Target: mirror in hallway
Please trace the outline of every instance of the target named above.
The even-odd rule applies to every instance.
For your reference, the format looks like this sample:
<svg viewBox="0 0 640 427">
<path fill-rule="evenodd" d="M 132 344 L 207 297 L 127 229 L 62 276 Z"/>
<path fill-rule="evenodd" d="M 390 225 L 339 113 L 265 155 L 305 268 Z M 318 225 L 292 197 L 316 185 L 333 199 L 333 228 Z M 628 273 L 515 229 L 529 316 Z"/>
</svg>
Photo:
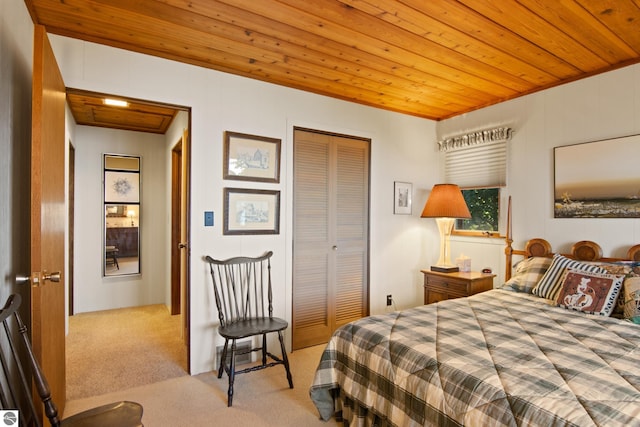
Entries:
<svg viewBox="0 0 640 427">
<path fill-rule="evenodd" d="M 140 193 L 140 157 L 110 154 L 104 154 L 104 231 L 103 270 L 104 276 L 116 276 L 134 274 L 140 274 L 140 228 L 141 224 Z"/>
</svg>

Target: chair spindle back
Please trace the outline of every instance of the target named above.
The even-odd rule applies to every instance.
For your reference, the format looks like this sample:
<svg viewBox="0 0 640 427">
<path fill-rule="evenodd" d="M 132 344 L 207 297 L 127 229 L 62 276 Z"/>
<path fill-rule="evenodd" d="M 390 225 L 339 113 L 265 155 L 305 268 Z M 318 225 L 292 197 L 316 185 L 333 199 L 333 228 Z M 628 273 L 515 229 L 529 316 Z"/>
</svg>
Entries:
<svg viewBox="0 0 640 427">
<path fill-rule="evenodd" d="M 207 255 L 206 259 L 209 263 L 214 289 L 214 293 L 221 327 L 235 322 L 252 318 L 259 318 L 272 317 L 272 292 L 270 259 L 274 252 L 270 251 L 259 257 L 236 257 L 225 260 L 216 260 Z"/>
<path fill-rule="evenodd" d="M 18 293 L 10 296 L 5 305 L 0 311 L 0 321 L 3 327 L 2 336 L 0 343 L 0 362 L 2 366 L 2 375 L 0 379 L 1 409 L 19 409 L 20 426 L 42 426 L 31 392 L 31 384 L 28 372 L 32 373 L 35 386 L 44 406 L 45 414 L 53 427 L 60 425 L 56 406 L 51 399 L 50 388 L 34 355 L 27 333 L 27 329 L 18 312 L 21 302 L 21 297 Z M 29 361 L 29 366 L 24 366 L 19 362 L 25 359 Z"/>
</svg>

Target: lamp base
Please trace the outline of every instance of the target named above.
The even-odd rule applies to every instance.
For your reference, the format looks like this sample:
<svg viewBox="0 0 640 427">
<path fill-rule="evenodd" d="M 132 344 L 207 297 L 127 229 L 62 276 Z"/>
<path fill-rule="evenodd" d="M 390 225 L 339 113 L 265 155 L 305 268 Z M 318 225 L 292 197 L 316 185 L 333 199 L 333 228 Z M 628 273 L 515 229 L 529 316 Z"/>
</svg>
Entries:
<svg viewBox="0 0 640 427">
<path fill-rule="evenodd" d="M 459 267 L 455 266 L 431 266 L 431 271 L 439 272 L 444 273 L 448 273 L 459 272 Z"/>
</svg>

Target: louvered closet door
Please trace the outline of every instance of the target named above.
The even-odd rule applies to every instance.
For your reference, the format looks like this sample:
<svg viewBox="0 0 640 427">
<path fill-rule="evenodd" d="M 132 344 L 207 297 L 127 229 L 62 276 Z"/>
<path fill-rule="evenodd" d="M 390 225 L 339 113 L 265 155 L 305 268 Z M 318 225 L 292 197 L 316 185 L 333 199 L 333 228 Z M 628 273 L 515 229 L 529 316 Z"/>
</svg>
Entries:
<svg viewBox="0 0 640 427">
<path fill-rule="evenodd" d="M 293 350 L 327 342 L 334 330 L 339 326 L 368 314 L 368 247 L 369 195 L 369 141 L 365 140 L 296 129 L 294 133 L 294 215 L 293 288 Z"/>
</svg>

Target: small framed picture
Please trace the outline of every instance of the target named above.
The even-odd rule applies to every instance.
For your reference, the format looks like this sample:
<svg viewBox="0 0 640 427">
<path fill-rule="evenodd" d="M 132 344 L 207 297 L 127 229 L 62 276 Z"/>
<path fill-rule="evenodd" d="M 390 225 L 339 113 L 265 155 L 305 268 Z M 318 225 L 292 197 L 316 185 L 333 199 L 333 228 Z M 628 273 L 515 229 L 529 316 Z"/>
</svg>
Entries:
<svg viewBox="0 0 640 427">
<path fill-rule="evenodd" d="M 405 182 L 400 182 L 396 181 L 394 184 L 394 214 L 406 214 L 410 215 L 412 212 L 412 184 Z"/>
<path fill-rule="evenodd" d="M 224 188 L 224 224 L 223 235 L 278 234 L 279 230 L 280 191 L 243 189 L 237 188 Z"/>
<path fill-rule="evenodd" d="M 224 137 L 224 153 L 223 178 L 226 179 L 278 183 L 280 179 L 280 162 L 281 140 L 279 139 L 257 136 L 234 132 L 226 131 Z"/>
<path fill-rule="evenodd" d="M 111 171 L 105 170 L 104 175 L 104 203 L 140 203 L 140 174 L 137 172 L 131 172 Z"/>
</svg>

